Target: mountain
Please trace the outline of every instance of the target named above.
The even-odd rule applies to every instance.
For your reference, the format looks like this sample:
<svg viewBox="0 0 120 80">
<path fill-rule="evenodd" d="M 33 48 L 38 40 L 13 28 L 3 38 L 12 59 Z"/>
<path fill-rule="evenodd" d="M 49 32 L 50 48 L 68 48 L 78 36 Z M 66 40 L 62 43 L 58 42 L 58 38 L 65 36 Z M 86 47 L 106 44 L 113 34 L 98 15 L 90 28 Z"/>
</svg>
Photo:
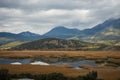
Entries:
<svg viewBox="0 0 120 80">
<path fill-rule="evenodd" d="M 97 25 L 94 27 L 90 29 L 81 30 L 75 29 L 70 29 L 63 26 L 59 26 L 54 28 L 48 32 L 43 35 L 36 34 L 28 31 L 17 34 L 6 32 L 0 32 L 0 49 L 15 49 L 20 50 L 29 49 L 27 50 L 36 49 L 51 49 L 58 50 L 56 49 L 69 50 L 120 50 L 120 18 L 116 19 L 111 19 L 107 20 L 102 23 Z M 78 41 L 81 40 L 83 41 Z M 90 43 L 93 42 L 92 44 Z"/>
<path fill-rule="evenodd" d="M 96 40 L 112 40 L 119 39 L 120 25 L 120 18 L 116 19 L 111 19 L 107 20 L 102 23 L 97 25 L 92 28 L 83 30 L 73 29 L 69 29 L 63 26 L 59 26 L 54 28 L 42 36 L 46 36 L 47 39 L 47 37 L 54 38 L 69 39 L 78 39 L 89 40 L 93 40 L 93 38 Z M 109 33 L 114 33 L 110 35 L 105 35 Z M 104 37 L 103 35 L 104 33 Z M 101 34 L 101 38 L 100 36 Z"/>
<path fill-rule="evenodd" d="M 11 33 L 5 32 L 0 32 L 0 46 L 5 44 L 19 40 L 23 40 L 23 37 L 19 35 Z"/>
<path fill-rule="evenodd" d="M 5 32 L 0 32 L 0 40 L 1 40 L 0 44 L 2 44 L 8 42 L 12 40 L 12 41 L 16 40 L 20 41 L 21 40 L 26 41 L 30 41 L 37 40 L 45 38 L 53 38 L 68 39 L 81 39 L 87 41 L 94 41 L 98 40 L 96 41 L 103 40 L 120 40 L 120 18 L 116 19 L 111 19 L 107 20 L 100 24 L 99 24 L 92 28 L 83 30 L 74 29 L 70 29 L 63 26 L 59 26 L 54 28 L 48 32 L 43 35 L 41 35 L 29 32 L 29 31 L 18 33 L 20 34 L 16 34 Z M 9 40 L 5 42 L 2 42 L 3 38 Z"/>
<path fill-rule="evenodd" d="M 15 41 L 15 39 L 6 38 L 2 37 L 0 37 L 0 46 L 8 43 L 11 42 Z"/>
<path fill-rule="evenodd" d="M 63 26 L 59 26 L 57 27 L 56 27 L 51 30 L 45 34 L 43 36 L 55 38 L 67 39 L 68 38 L 74 37 L 80 34 L 82 32 L 80 30 L 76 29 L 69 29 Z"/>
<path fill-rule="evenodd" d="M 110 20 L 106 20 L 106 21 L 102 23 L 97 25 L 90 29 L 86 29 L 81 32 L 87 35 L 87 36 L 90 35 L 95 35 L 97 33 L 102 31 L 108 27 L 109 27 L 113 24 L 116 24 L 117 21 L 120 21 L 120 19 L 108 19 Z"/>
<path fill-rule="evenodd" d="M 0 50 L 4 50 L 11 49 L 13 47 L 20 45 L 27 42 L 24 41 L 10 41 L 12 42 L 4 43 L 5 44 L 0 46 Z"/>
<path fill-rule="evenodd" d="M 29 41 L 38 40 L 42 38 L 42 36 L 38 34 L 33 33 L 26 31 L 28 32 L 24 32 L 17 34 L 6 32 L 0 32 L 0 47 L 6 45 L 10 43 L 10 44 L 16 42 L 16 41 L 19 42 L 24 42 Z"/>
<path fill-rule="evenodd" d="M 19 35 L 23 37 L 23 39 L 30 41 L 35 40 L 41 39 L 41 35 L 37 34 L 27 31 L 26 32 L 22 32 L 17 35 Z M 25 37 L 25 38 L 24 39 L 24 37 Z"/>
<path fill-rule="evenodd" d="M 33 36 L 31 37 L 37 36 L 41 36 L 39 34 L 31 33 L 33 32 L 25 31 L 27 32 L 22 32 L 17 35 L 19 35 L 28 37 L 31 36 L 29 37 Z"/>
<path fill-rule="evenodd" d="M 120 18 L 118 19 L 114 19 L 105 21 L 103 24 L 97 25 L 97 26 L 93 28 L 89 31 L 87 32 L 91 32 L 88 34 L 91 34 L 87 37 L 85 37 L 85 39 L 92 40 L 92 41 L 105 40 L 112 40 L 113 42 L 113 40 L 117 41 L 115 40 L 120 41 Z"/>
<path fill-rule="evenodd" d="M 28 41 L 40 39 L 41 35 L 36 34 L 26 31 L 28 32 L 24 32 L 17 34 L 6 32 L 0 32 L 0 38 L 5 38 L 9 39 L 18 40 Z"/>
<path fill-rule="evenodd" d="M 77 40 L 67 40 L 55 38 L 46 38 L 44 39 L 39 40 L 26 43 L 12 48 L 12 49 L 17 50 L 45 50 L 52 49 L 57 50 L 55 49 L 59 50 L 57 49 L 66 50 L 70 50 L 68 49 L 73 50 L 81 49 L 89 45 L 92 45 L 93 47 L 93 44 L 81 41 Z"/>
<path fill-rule="evenodd" d="M 20 35 L 15 34 L 7 32 L 0 32 L 0 37 L 6 38 L 17 39 L 21 39 L 22 36 Z"/>
</svg>

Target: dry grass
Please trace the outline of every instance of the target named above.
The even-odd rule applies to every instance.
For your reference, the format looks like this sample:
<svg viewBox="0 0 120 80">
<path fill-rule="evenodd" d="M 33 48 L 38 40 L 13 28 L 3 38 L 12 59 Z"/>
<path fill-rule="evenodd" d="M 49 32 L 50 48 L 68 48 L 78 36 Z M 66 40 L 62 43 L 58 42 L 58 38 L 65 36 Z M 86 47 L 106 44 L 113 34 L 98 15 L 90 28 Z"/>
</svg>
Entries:
<svg viewBox="0 0 120 80">
<path fill-rule="evenodd" d="M 79 71 L 72 68 L 70 68 L 59 66 L 48 66 L 34 65 L 0 65 L 0 69 L 1 68 L 9 69 L 10 73 L 11 74 L 18 73 L 16 74 L 24 73 L 39 74 L 44 74 L 57 72 L 58 73 L 62 73 L 66 76 L 73 77 L 77 77 L 79 75 L 84 75 L 89 71 L 85 70 Z"/>
<path fill-rule="evenodd" d="M 119 80 L 120 78 L 119 74 L 120 76 L 120 68 L 109 67 L 105 66 L 100 66 L 96 67 L 90 66 L 84 66 L 83 68 L 87 69 L 88 71 L 92 71 L 93 70 L 98 72 L 98 77 L 99 79 L 110 80 Z"/>
<path fill-rule="evenodd" d="M 93 71 L 93 70 L 98 72 L 98 77 L 99 79 L 110 80 L 116 80 L 120 79 L 120 75 L 119 77 L 120 72 L 120 68 L 105 67 L 96 67 L 84 66 L 88 68 L 81 70 L 76 70 L 72 68 L 70 68 L 59 66 L 47 66 L 33 65 L 0 65 L 0 69 L 2 68 L 6 69 L 10 69 L 9 70 L 11 74 L 17 73 L 16 74 L 24 73 L 39 74 L 44 74 L 56 72 L 58 73 L 62 73 L 66 76 L 71 77 L 76 77 L 80 75 L 83 76 L 81 75 L 86 75 L 89 71 Z"/>
<path fill-rule="evenodd" d="M 42 56 L 48 57 L 53 56 L 62 56 L 77 57 L 83 57 L 87 59 L 104 59 L 109 57 L 114 58 L 120 58 L 120 52 L 118 51 L 0 51 L 0 57 L 3 58 L 33 58 L 37 56 L 37 57 Z"/>
<path fill-rule="evenodd" d="M 85 67 L 85 69 L 81 70 L 73 70 L 75 69 L 68 67 L 70 68 L 63 66 L 46 66 L 30 65 L 0 65 L 0 68 L 6 68 L 10 70 L 10 73 L 25 73 L 40 74 L 56 72 L 58 72 L 62 73 L 66 76 L 75 77 L 79 75 L 84 75 L 88 73 L 89 71 L 94 70 L 98 72 L 98 77 L 103 79 L 106 80 L 119 80 L 120 78 L 119 73 L 120 75 L 120 68 L 115 68 L 107 66 L 99 67 Z M 33 51 L 0 51 L 0 58 L 33 58 L 37 56 L 37 57 L 41 56 L 48 57 L 52 56 L 57 57 L 61 56 L 78 57 L 82 57 L 88 59 L 94 59 L 92 60 L 98 59 L 100 60 L 108 58 L 113 58 L 112 61 L 112 62 L 116 63 L 115 62 L 119 63 L 120 57 L 120 52 L 118 51 L 113 51 L 115 52 L 111 51 L 35 51 L 31 50 Z"/>
</svg>

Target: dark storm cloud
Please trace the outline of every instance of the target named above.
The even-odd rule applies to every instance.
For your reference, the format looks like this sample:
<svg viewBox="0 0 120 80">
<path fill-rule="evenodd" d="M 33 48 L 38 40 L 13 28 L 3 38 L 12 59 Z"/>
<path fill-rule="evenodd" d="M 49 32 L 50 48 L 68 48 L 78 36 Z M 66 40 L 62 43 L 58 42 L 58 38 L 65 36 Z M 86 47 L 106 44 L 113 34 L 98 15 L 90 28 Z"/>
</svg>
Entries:
<svg viewBox="0 0 120 80">
<path fill-rule="evenodd" d="M 120 4 L 120 0 L 0 0 L 0 31 L 19 32 L 27 30 L 38 33 L 42 34 L 46 32 L 56 26 L 62 25 L 66 26 L 70 28 L 76 28 L 83 29 L 92 27 L 99 23 L 100 23 L 107 19 L 112 18 L 119 18 L 120 16 L 120 8 L 119 10 Z"/>
</svg>

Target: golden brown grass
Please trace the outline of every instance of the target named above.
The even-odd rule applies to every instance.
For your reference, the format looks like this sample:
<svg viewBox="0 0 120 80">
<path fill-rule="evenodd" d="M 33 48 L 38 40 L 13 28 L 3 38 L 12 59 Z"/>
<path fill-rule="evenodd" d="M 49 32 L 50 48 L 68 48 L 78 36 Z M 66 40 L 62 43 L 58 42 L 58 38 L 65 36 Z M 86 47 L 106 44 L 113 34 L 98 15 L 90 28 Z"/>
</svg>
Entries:
<svg viewBox="0 0 120 80">
<path fill-rule="evenodd" d="M 79 71 L 72 68 L 70 68 L 59 66 L 49 66 L 35 65 L 30 65 L 26 64 L 28 65 L 0 65 L 0 70 L 2 68 L 9 69 L 11 75 L 12 74 L 18 73 L 16 74 L 24 73 L 39 74 L 44 74 L 57 72 L 58 73 L 62 73 L 66 76 L 73 77 L 77 77 L 79 75 L 85 75 L 88 71 L 85 70 Z"/>
<path fill-rule="evenodd" d="M 120 68 L 109 67 L 105 66 L 100 66 L 96 67 L 90 66 L 83 66 L 83 68 L 87 69 L 89 71 L 93 71 L 93 70 L 98 72 L 98 77 L 99 79 L 110 80 L 119 80 L 120 78 L 119 73 L 120 75 Z"/>
<path fill-rule="evenodd" d="M 37 57 L 42 56 L 48 57 L 53 56 L 62 56 L 77 57 L 83 57 L 87 59 L 104 59 L 109 57 L 114 58 L 120 58 L 120 52 L 118 51 L 35 51 L 31 50 L 33 51 L 0 51 L 0 57 L 3 58 L 28 58 L 26 57 L 31 58 L 33 58 L 37 56 Z"/>
<path fill-rule="evenodd" d="M 39 74 L 44 74 L 56 72 L 58 73 L 62 73 L 66 76 L 71 77 L 76 77 L 80 75 L 83 76 L 81 75 L 86 75 L 88 72 L 93 71 L 93 70 L 98 72 L 98 77 L 99 79 L 110 80 L 116 80 L 120 79 L 120 75 L 119 77 L 120 72 L 120 68 L 107 67 L 103 66 L 99 67 L 86 66 L 85 65 L 86 69 L 78 70 L 72 69 L 74 68 L 70 68 L 59 66 L 48 66 L 32 65 L 0 65 L 0 70 L 1 68 L 8 69 L 9 69 L 10 73 L 11 74 L 15 74 L 13 73 L 17 74 L 24 73 Z"/>
<path fill-rule="evenodd" d="M 103 79 L 106 80 L 116 80 L 120 79 L 120 75 L 119 77 L 120 72 L 120 68 L 115 68 L 107 66 L 99 67 L 86 67 L 86 69 L 80 70 L 76 70 L 72 68 L 68 67 L 70 68 L 63 66 L 47 66 L 31 65 L 0 65 L 0 68 L 6 68 L 10 70 L 10 73 L 25 73 L 40 74 L 56 72 L 58 72 L 62 73 L 66 76 L 76 77 L 76 76 L 80 75 L 84 75 L 88 73 L 88 72 L 92 70 L 96 70 L 98 73 L 98 77 Z M 37 51 L 31 50 L 33 51 L 0 51 L 0 58 L 32 58 L 41 56 L 48 57 L 52 56 L 57 57 L 61 56 L 78 57 L 82 57 L 86 59 L 93 59 L 93 60 L 97 59 L 102 60 L 108 58 L 114 58 L 110 60 L 112 60 L 112 62 L 117 63 L 115 62 L 119 63 L 120 57 L 120 52 L 118 51 Z"/>
</svg>

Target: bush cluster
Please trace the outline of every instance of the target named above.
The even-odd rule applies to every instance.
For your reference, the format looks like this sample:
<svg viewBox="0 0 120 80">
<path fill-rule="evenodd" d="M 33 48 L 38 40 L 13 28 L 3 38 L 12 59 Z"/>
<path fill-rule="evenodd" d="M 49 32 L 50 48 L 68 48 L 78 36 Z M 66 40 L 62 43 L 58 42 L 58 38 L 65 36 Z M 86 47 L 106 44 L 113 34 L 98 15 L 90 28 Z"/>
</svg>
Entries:
<svg viewBox="0 0 120 80">
<path fill-rule="evenodd" d="M 24 78 L 28 78 L 36 80 L 97 80 L 97 72 L 95 71 L 89 72 L 87 75 L 83 76 L 79 76 L 75 78 L 70 77 L 72 78 L 68 77 L 67 77 L 60 73 L 56 73 L 44 74 L 35 75 L 29 74 L 25 73 L 27 74 L 9 74 L 8 70 L 6 69 L 1 69 L 0 72 L 0 80 L 8 80 L 15 79 Z"/>
</svg>

